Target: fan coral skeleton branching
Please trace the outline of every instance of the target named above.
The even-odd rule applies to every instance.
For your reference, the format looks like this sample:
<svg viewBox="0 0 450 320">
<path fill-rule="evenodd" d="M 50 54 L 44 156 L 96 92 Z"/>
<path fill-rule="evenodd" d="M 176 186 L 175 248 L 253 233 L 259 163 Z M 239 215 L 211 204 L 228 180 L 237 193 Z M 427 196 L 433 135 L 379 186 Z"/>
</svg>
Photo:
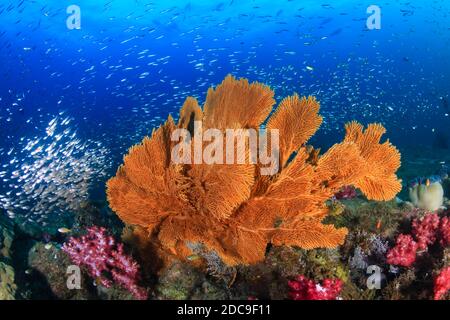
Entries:
<svg viewBox="0 0 450 320">
<path fill-rule="evenodd" d="M 320 223 L 329 212 L 325 202 L 344 186 L 352 185 L 360 189 L 369 199 L 382 200 L 392 199 L 401 189 L 401 184 L 395 174 L 400 165 L 400 154 L 389 141 L 379 143 L 385 129 L 379 124 L 370 124 L 365 131 L 360 123 L 352 122 L 346 125 L 346 134 L 343 142 L 337 144 L 320 157 L 306 143 L 319 127 L 323 118 L 318 114 L 319 104 L 313 97 L 301 98 L 297 95 L 285 98 L 273 113 L 274 93 L 269 87 L 259 83 L 250 83 L 245 79 L 238 80 L 228 75 L 223 82 L 214 89 L 209 88 L 204 106 L 200 107 L 196 99 L 188 97 L 181 110 L 178 125 L 170 118 L 140 144 L 130 149 L 116 175 L 107 184 L 108 199 L 111 207 L 125 223 L 145 228 L 150 239 L 166 252 L 185 258 L 192 254 L 187 243 L 200 243 L 210 250 L 215 252 L 229 265 L 255 263 L 264 259 L 267 244 L 296 246 L 308 249 L 322 247 L 329 248 L 341 245 L 348 231 L 344 228 L 340 229 Z M 201 121 L 204 129 L 214 128 L 223 131 L 228 128 L 257 129 L 266 122 L 266 130 L 279 129 L 279 170 L 274 176 L 264 176 L 260 174 L 261 163 L 251 164 L 176 164 L 171 161 L 171 151 L 175 143 L 170 137 L 176 128 L 192 129 L 194 121 Z"/>
</svg>

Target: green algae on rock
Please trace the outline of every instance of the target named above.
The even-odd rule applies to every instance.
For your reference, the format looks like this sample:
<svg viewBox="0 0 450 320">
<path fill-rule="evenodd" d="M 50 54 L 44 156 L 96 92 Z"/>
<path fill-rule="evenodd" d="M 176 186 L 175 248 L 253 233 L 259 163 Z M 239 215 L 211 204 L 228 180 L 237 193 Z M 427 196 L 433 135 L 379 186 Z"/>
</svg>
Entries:
<svg viewBox="0 0 450 320">
<path fill-rule="evenodd" d="M 5 263 L 1 262 L 0 263 L 0 300 L 15 300 L 15 295 L 17 288 L 17 287 L 14 281 L 15 274 L 14 273 L 14 269 L 9 265 Z"/>
<path fill-rule="evenodd" d="M 15 272 L 12 266 L 11 267 L 12 246 L 14 238 L 13 224 L 7 219 L 0 215 L 0 300 L 15 300 L 16 296 L 17 286 L 15 283 Z"/>
</svg>

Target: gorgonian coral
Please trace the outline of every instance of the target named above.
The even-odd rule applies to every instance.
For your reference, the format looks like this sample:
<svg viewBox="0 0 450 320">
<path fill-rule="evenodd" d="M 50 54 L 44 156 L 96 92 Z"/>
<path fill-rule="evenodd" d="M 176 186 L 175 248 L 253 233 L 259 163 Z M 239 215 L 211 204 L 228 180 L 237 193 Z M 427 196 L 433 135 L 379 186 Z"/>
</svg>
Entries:
<svg viewBox="0 0 450 320">
<path fill-rule="evenodd" d="M 401 184 L 395 174 L 400 165 L 400 154 L 389 141 L 379 143 L 385 129 L 379 124 L 370 124 L 365 131 L 359 123 L 352 122 L 347 125 L 344 141 L 335 145 L 320 157 L 315 150 L 306 146 L 306 142 L 318 129 L 322 121 L 319 111 L 319 104 L 313 97 L 301 98 L 297 95 L 286 97 L 272 114 L 274 92 L 267 86 L 228 76 L 216 89 L 210 88 L 202 109 L 195 98 L 188 97 L 181 110 L 178 125 L 171 117 L 140 144 L 130 149 L 116 175 L 108 181 L 107 188 L 108 199 L 111 207 L 125 223 L 145 229 L 150 239 L 164 250 L 184 259 L 192 254 L 187 244 L 198 243 L 215 252 L 229 265 L 254 263 L 263 260 L 267 244 L 297 246 L 307 249 L 322 247 L 335 247 L 343 242 L 347 230 L 320 223 L 329 212 L 325 202 L 344 186 L 352 185 L 360 189 L 369 199 L 390 200 L 401 190 Z M 270 176 L 260 174 L 262 163 L 224 164 L 176 164 L 172 162 L 171 153 L 176 143 L 170 138 L 176 128 L 185 128 L 192 132 L 195 121 L 201 121 L 204 129 L 214 128 L 223 131 L 227 129 L 257 129 L 269 118 L 266 124 L 266 130 L 279 129 L 279 143 L 276 151 L 279 156 L 279 172 Z M 202 148 L 206 150 L 209 145 L 205 143 Z"/>
</svg>

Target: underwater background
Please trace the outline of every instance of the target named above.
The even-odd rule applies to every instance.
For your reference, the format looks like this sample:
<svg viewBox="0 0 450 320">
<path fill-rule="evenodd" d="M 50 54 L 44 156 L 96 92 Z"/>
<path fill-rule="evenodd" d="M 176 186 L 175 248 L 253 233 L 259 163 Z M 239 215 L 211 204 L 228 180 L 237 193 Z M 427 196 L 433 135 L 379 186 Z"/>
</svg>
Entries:
<svg viewBox="0 0 450 320">
<path fill-rule="evenodd" d="M 365 125 L 377 121 L 387 128 L 387 136 L 402 154 L 402 166 L 398 173 L 404 184 L 417 177 L 448 174 L 450 158 L 450 2 L 446 0 L 365 1 L 265 0 L 246 1 L 228 0 L 224 1 L 78 0 L 0 0 L 0 214 L 38 237 L 73 223 L 74 214 L 87 200 L 105 202 L 105 183 L 115 173 L 128 149 L 165 121 L 170 113 L 175 118 L 187 95 L 196 97 L 202 105 L 208 88 L 221 82 L 227 74 L 267 84 L 274 90 L 277 103 L 295 92 L 303 96 L 313 95 L 317 98 L 324 121 L 312 141 L 315 146 L 326 149 L 343 138 L 345 123 L 355 119 Z M 370 4 L 381 7 L 381 29 L 369 30 L 366 24 Z M 80 8 L 80 28 L 71 29 L 71 11 L 66 11 L 71 4 Z M 408 201 L 407 187 L 398 197 Z M 105 203 L 99 210 L 110 212 Z"/>
</svg>

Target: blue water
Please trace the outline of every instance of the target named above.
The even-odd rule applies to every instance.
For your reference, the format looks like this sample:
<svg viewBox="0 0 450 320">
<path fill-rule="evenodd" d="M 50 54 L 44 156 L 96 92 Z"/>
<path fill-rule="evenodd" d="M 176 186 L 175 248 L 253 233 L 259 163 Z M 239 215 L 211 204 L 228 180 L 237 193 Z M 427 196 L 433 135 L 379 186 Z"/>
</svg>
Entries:
<svg viewBox="0 0 450 320">
<path fill-rule="evenodd" d="M 441 151 L 449 148 L 450 96 L 450 2 L 446 0 L 379 1 L 375 3 L 364 1 L 242 1 L 232 0 L 220 1 L 76 0 L 70 1 L 0 0 L 0 124 L 1 194 L 13 190 L 2 204 L 4 210 L 20 210 L 10 204 L 23 181 L 10 177 L 16 169 L 23 176 L 23 164 L 32 164 L 35 158 L 21 151 L 26 143 L 45 136 L 50 120 L 70 118 L 70 129 L 76 131 L 78 144 L 87 143 L 91 151 L 101 144 L 105 154 L 99 161 L 99 168 L 90 178 L 94 188 L 104 190 L 104 181 L 115 171 L 128 147 L 138 142 L 170 114 L 176 117 L 185 97 L 191 94 L 203 102 L 208 87 L 218 84 L 228 74 L 266 83 L 275 89 L 277 100 L 294 92 L 304 95 L 315 95 L 320 102 L 324 123 L 312 142 L 316 145 L 326 147 L 342 138 L 344 122 L 355 119 L 364 123 L 381 122 L 386 126 L 389 138 L 402 150 L 429 148 L 444 155 L 442 161 L 450 161 L 447 153 Z M 369 30 L 366 25 L 367 9 L 372 3 L 381 7 L 381 30 Z M 73 3 L 81 9 L 81 28 L 70 30 L 67 26 L 67 7 Z"/>
</svg>

